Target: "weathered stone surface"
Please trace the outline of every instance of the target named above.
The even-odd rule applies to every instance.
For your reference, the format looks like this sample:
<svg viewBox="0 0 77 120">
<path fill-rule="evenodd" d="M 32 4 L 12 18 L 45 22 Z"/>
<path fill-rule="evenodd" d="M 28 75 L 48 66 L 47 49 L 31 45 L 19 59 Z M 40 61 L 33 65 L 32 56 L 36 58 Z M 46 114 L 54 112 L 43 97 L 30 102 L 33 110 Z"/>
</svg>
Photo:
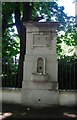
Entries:
<svg viewBox="0 0 77 120">
<path fill-rule="evenodd" d="M 26 89 L 32 89 L 37 90 L 35 89 L 40 90 L 50 90 L 48 91 L 58 90 L 58 83 L 53 81 L 53 82 L 50 81 L 46 82 L 48 81 L 40 82 L 32 81 L 28 82 L 30 81 L 26 81 L 24 82 L 23 83 L 23 88 Z"/>
<path fill-rule="evenodd" d="M 56 30 L 59 24 L 57 23 L 34 23 L 30 22 L 32 23 L 25 23 L 26 29 L 26 49 L 27 54 L 25 55 L 24 68 L 22 87 L 22 103 L 26 105 L 41 106 L 46 106 L 54 104 L 58 104 L 59 100 L 58 84 L 57 79 L 57 73 L 58 67 L 56 53 Z"/>
<path fill-rule="evenodd" d="M 41 90 L 37 90 L 27 89 L 28 90 L 23 89 L 22 92 L 22 96 L 24 96 L 23 99 L 23 104 L 29 105 L 30 107 L 30 105 L 33 106 L 47 106 L 58 105 L 59 103 L 59 92 L 57 91 Z"/>
</svg>

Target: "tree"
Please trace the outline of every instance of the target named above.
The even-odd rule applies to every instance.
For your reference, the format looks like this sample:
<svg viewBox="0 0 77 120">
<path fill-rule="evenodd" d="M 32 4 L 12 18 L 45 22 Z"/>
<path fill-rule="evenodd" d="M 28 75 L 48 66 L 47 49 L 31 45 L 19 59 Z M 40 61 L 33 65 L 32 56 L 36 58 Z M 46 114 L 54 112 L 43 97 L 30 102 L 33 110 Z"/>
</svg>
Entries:
<svg viewBox="0 0 77 120">
<path fill-rule="evenodd" d="M 22 75 L 23 63 L 25 51 L 25 44 L 26 46 L 25 38 L 26 38 L 25 34 L 26 36 L 25 31 L 25 27 L 24 27 L 21 19 L 21 15 L 20 4 L 22 7 L 22 4 L 17 2 L 18 3 L 3 3 L 3 14 L 2 12 L 3 16 L 2 26 L 3 30 L 2 28 L 3 31 L 2 32 L 4 37 L 4 34 L 8 28 L 9 27 L 13 26 L 11 25 L 16 25 L 17 31 L 18 31 L 18 35 L 20 39 L 20 56 L 19 61 L 18 74 L 17 75 L 19 80 L 23 79 L 22 78 Z M 24 12 L 23 19 L 25 19 L 27 22 L 29 20 L 31 15 L 30 16 L 31 9 L 28 8 L 31 8 L 30 4 L 28 3 L 24 4 L 23 5 L 23 9 L 24 7 L 23 14 Z M 13 13 L 15 16 L 15 23 L 13 23 L 12 16 Z M 28 13 L 26 12 L 25 11 L 25 6 L 27 9 Z M 7 15 L 5 15 L 6 13 L 7 11 Z"/>
<path fill-rule="evenodd" d="M 18 80 L 22 81 L 23 77 L 23 66 L 24 56 L 26 53 L 25 49 L 26 47 L 26 29 L 23 25 L 23 21 L 27 22 L 30 21 L 36 21 L 36 18 L 40 16 L 43 16 L 46 21 L 59 21 L 61 25 L 59 28 L 59 31 L 62 30 L 66 31 L 68 28 L 71 28 L 70 21 L 71 23 L 71 17 L 68 17 L 64 12 L 64 7 L 62 6 L 57 6 L 59 5 L 55 2 L 27 2 L 22 3 L 18 2 L 8 2 L 4 3 L 3 1 L 2 6 L 2 12 L 3 16 L 2 23 L 2 34 L 4 38 L 4 34 L 5 34 L 7 38 L 8 36 L 4 33 L 6 33 L 6 30 L 7 32 L 9 28 L 14 26 L 15 25 L 17 29 L 18 33 L 18 36 L 20 40 L 20 52 L 19 63 L 17 77 Z M 13 14 L 14 16 L 15 22 L 13 22 Z M 59 40 L 58 42 L 60 43 L 61 41 Z"/>
</svg>

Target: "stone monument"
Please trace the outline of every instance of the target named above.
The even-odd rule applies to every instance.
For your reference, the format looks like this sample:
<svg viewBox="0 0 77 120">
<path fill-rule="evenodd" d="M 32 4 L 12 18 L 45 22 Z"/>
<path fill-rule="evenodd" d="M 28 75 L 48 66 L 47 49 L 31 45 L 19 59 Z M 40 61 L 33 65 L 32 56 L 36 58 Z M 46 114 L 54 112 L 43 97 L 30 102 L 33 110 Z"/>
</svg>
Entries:
<svg viewBox="0 0 77 120">
<path fill-rule="evenodd" d="M 56 30 L 59 25 L 59 23 L 57 22 L 31 22 L 27 23 L 24 23 L 24 24 L 26 28 L 26 53 L 24 63 L 23 74 L 22 91 L 22 104 L 32 106 L 46 106 L 55 105 L 59 103 L 59 96 L 57 76 L 58 74 L 58 66 L 56 54 Z"/>
</svg>

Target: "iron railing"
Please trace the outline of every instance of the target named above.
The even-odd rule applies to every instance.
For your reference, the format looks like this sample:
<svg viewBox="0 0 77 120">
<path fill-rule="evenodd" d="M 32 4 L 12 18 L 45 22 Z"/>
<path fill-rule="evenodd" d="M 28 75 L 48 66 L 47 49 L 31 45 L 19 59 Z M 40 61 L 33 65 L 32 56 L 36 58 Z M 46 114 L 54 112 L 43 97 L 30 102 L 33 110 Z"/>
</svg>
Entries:
<svg viewBox="0 0 77 120">
<path fill-rule="evenodd" d="M 74 61 L 67 61 L 69 62 L 62 61 L 61 60 L 58 64 L 58 86 L 59 84 L 58 88 L 62 90 L 77 90 L 77 60 L 72 60 Z"/>
<path fill-rule="evenodd" d="M 58 62 L 58 89 L 65 90 L 77 90 L 77 60 L 70 61 L 66 62 L 62 60 Z M 15 88 L 21 88 L 22 86 L 22 81 L 19 81 L 17 77 L 17 75 L 18 65 L 16 61 L 14 62 L 13 63 L 8 61 L 9 62 L 3 61 L 2 68 L 2 87 Z"/>
<path fill-rule="evenodd" d="M 20 88 L 22 84 L 22 82 L 18 80 L 17 72 L 18 68 L 18 63 L 16 59 L 15 60 L 11 59 L 9 60 L 2 60 L 2 87 L 5 88 L 5 87 L 8 88 Z"/>
</svg>

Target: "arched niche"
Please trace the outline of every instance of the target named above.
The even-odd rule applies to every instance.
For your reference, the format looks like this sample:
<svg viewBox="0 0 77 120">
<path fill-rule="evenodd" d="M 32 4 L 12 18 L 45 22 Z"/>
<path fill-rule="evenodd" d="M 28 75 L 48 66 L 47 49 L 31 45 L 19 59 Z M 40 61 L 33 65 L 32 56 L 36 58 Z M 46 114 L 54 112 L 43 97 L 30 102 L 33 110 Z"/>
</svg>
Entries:
<svg viewBox="0 0 77 120">
<path fill-rule="evenodd" d="M 44 74 L 45 74 L 45 59 L 41 57 L 40 56 L 37 60 L 37 73 Z"/>
</svg>

